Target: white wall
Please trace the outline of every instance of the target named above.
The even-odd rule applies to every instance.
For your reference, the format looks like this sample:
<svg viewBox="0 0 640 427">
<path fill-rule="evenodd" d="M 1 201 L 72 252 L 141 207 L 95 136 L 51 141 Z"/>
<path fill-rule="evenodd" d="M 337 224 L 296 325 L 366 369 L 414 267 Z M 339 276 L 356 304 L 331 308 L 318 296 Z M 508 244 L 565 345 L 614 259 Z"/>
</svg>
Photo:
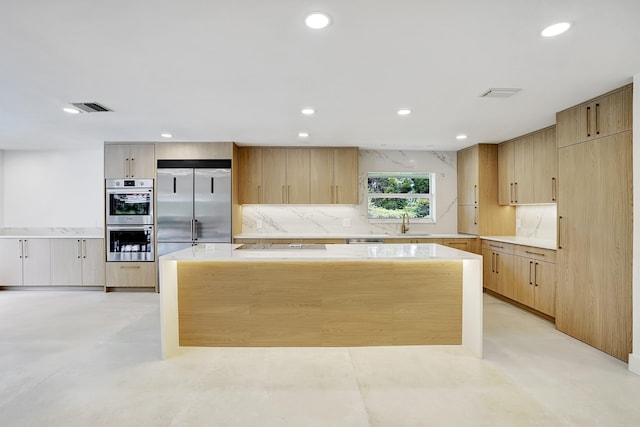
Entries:
<svg viewBox="0 0 640 427">
<path fill-rule="evenodd" d="M 633 305 L 633 351 L 629 359 L 629 369 L 635 373 L 640 374 L 640 130 L 640 91 L 640 73 L 634 76 L 633 117 L 633 198 L 634 202 L 633 223 L 633 287 L 632 291 Z"/>
<path fill-rule="evenodd" d="M 0 227 L 4 226 L 4 151 L 0 150 Z"/>
<path fill-rule="evenodd" d="M 4 195 L 0 194 L 0 200 L 4 200 L 4 227 L 103 227 L 104 216 L 103 183 L 103 150 L 101 149 L 62 151 L 4 151 Z"/>
<path fill-rule="evenodd" d="M 242 211 L 243 220 L 241 232 L 253 234 L 283 233 L 300 234 L 320 234 L 325 233 L 348 234 L 376 234 L 399 233 L 400 223 L 368 223 L 367 218 L 366 180 L 367 172 L 436 172 L 436 224 L 411 223 L 411 232 L 420 233 L 443 234 L 457 233 L 457 152 L 411 151 L 395 151 L 361 150 L 359 154 L 359 205 L 296 205 L 292 206 L 280 205 L 244 205 Z M 259 219 L 264 227 L 257 229 L 257 223 Z M 350 226 L 344 227 L 344 219 L 350 222 Z"/>
</svg>

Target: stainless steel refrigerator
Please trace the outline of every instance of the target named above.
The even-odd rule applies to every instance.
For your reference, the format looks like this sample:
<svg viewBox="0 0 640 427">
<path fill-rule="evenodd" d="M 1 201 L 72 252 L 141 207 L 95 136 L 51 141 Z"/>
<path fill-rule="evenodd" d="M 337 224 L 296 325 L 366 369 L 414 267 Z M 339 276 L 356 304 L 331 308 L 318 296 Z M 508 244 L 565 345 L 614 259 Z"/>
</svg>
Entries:
<svg viewBox="0 0 640 427">
<path fill-rule="evenodd" d="M 158 256 L 189 247 L 198 243 L 231 243 L 231 160 L 158 160 L 157 179 L 157 244 Z"/>
</svg>

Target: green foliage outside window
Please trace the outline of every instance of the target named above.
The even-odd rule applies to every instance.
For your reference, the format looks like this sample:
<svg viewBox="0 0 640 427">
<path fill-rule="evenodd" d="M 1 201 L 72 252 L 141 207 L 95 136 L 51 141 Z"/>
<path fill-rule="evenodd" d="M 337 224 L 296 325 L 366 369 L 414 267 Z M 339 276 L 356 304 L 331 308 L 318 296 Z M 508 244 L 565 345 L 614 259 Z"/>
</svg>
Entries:
<svg viewBox="0 0 640 427">
<path fill-rule="evenodd" d="M 370 173 L 368 177 L 368 219 L 401 219 L 404 214 L 413 219 L 421 219 L 434 220 L 431 214 L 432 184 L 433 174 L 412 174 L 390 173 L 386 174 Z"/>
</svg>

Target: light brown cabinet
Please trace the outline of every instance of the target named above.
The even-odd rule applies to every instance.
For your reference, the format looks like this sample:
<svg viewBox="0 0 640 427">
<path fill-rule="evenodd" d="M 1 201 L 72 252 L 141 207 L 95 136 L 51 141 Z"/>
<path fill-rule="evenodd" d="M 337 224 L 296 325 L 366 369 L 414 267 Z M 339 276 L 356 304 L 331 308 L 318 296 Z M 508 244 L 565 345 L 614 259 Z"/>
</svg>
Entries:
<svg viewBox="0 0 640 427">
<path fill-rule="evenodd" d="M 445 246 L 469 252 L 480 254 L 479 243 L 479 239 L 475 238 L 462 238 L 464 239 L 456 238 L 443 238 L 441 244 Z"/>
<path fill-rule="evenodd" d="M 105 178 L 154 178 L 155 174 L 155 149 L 154 144 L 109 144 L 104 146 L 104 172 Z"/>
<path fill-rule="evenodd" d="M 237 151 L 238 155 L 239 179 L 239 185 L 238 187 L 240 203 L 251 204 L 257 204 L 262 203 L 262 181 L 263 163 L 262 159 L 263 153 L 261 147 L 240 147 Z"/>
<path fill-rule="evenodd" d="M 358 148 L 282 148 L 240 147 L 238 151 L 240 172 L 239 199 L 241 204 L 257 203 L 272 204 L 358 204 Z"/>
<path fill-rule="evenodd" d="M 557 113 L 556 117 L 557 127 L 557 147 L 561 148 L 566 146 L 632 130 L 632 111 L 633 85 L 627 85 L 602 96 Z"/>
<path fill-rule="evenodd" d="M 632 136 L 630 131 L 573 145 L 566 145 L 559 149 L 559 200 L 558 205 L 557 302 L 556 325 L 558 329 L 614 356 L 626 361 L 631 350 L 632 306 Z"/>
<path fill-rule="evenodd" d="M 499 205 L 510 205 L 552 203 L 556 201 L 557 183 L 557 158 L 555 126 L 553 126 L 500 144 L 498 148 L 498 167 Z"/>
<path fill-rule="evenodd" d="M 493 144 L 478 144 L 460 151 L 457 154 L 458 186 L 458 232 L 463 234 L 482 235 L 515 235 L 515 208 L 508 206 L 498 206 L 498 191 L 497 180 L 498 176 L 497 153 L 498 147 Z"/>
<path fill-rule="evenodd" d="M 536 248 L 524 247 L 516 246 L 517 262 L 516 271 L 514 275 L 514 292 L 513 299 L 518 302 L 534 309 L 551 317 L 555 317 L 555 291 L 556 287 L 555 278 L 555 251 Z"/>
<path fill-rule="evenodd" d="M 108 291 L 114 288 L 156 288 L 157 274 L 155 262 L 106 262 L 106 279 L 105 290 Z"/>
<path fill-rule="evenodd" d="M 196 160 L 225 159 L 233 159 L 233 142 L 178 142 L 180 143 L 169 142 L 155 143 L 155 154 L 156 160 L 166 160 L 185 159 Z"/>
<path fill-rule="evenodd" d="M 516 265 L 516 259 L 514 255 L 514 246 L 507 243 L 487 241 L 482 241 L 483 268 L 484 274 L 483 280 L 484 282 L 484 287 L 513 300 L 514 292 L 513 282 Z"/>
<path fill-rule="evenodd" d="M 63 239 L 51 239 L 51 285 L 69 285 L 102 286 L 105 284 L 105 263 L 104 240 L 95 238 L 91 239 Z"/>
</svg>

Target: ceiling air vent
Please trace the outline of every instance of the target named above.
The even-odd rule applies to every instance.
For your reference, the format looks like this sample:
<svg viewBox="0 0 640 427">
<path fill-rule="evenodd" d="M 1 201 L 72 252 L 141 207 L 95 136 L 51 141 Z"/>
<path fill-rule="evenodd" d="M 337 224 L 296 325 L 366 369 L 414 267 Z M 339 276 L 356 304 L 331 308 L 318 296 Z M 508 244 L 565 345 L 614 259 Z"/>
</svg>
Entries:
<svg viewBox="0 0 640 427">
<path fill-rule="evenodd" d="M 96 102 L 87 102 L 85 103 L 72 103 L 73 106 L 81 111 L 88 113 L 103 112 L 109 112 L 114 111 Z"/>
<path fill-rule="evenodd" d="M 479 97 L 492 98 L 507 98 L 512 96 L 522 90 L 518 88 L 491 88 L 485 92 Z"/>
</svg>

